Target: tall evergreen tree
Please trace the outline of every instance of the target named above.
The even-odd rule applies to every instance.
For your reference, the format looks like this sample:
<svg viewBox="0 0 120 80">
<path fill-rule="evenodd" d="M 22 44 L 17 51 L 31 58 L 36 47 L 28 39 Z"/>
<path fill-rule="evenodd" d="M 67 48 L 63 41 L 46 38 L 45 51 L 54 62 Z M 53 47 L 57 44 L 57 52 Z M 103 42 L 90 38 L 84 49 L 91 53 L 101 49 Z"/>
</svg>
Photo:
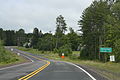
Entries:
<svg viewBox="0 0 120 80">
<path fill-rule="evenodd" d="M 3 34 L 3 30 L 4 29 L 0 28 L 0 40 L 3 40 L 4 35 L 3 37 L 4 32 Z"/>
<path fill-rule="evenodd" d="M 16 42 L 17 46 L 23 46 L 23 45 L 26 41 L 26 37 L 24 29 L 19 29 L 16 33 L 16 37 L 17 41 L 16 39 L 17 43 Z"/>
<path fill-rule="evenodd" d="M 37 45 L 39 37 L 39 32 L 38 28 L 34 28 L 33 33 L 32 40 L 32 44 L 33 48 L 37 49 L 35 48 L 39 47 Z"/>
<path fill-rule="evenodd" d="M 5 37 L 4 35 L 5 39 L 4 41 L 6 46 L 14 46 L 15 44 L 15 31 L 13 30 L 5 30 L 7 31 L 3 31 L 5 32 Z"/>
<path fill-rule="evenodd" d="M 109 32 L 111 32 L 111 40 L 110 40 L 113 45 L 112 49 L 113 47 L 113 54 L 114 54 L 116 58 L 116 62 L 120 62 L 120 49 L 119 51 L 120 47 L 119 45 L 120 43 L 120 0 L 118 0 L 112 5 L 111 9 L 112 15 L 113 15 L 111 21 L 109 25 L 111 25 L 111 29 L 110 27 Z"/>
<path fill-rule="evenodd" d="M 56 40 L 56 48 L 59 48 L 62 44 L 61 39 L 65 32 L 66 31 L 67 31 L 66 27 L 67 29 L 66 24 L 64 18 L 62 15 L 59 15 L 56 19 L 56 30 L 55 34 Z"/>
<path fill-rule="evenodd" d="M 67 26 L 66 28 L 67 25 L 65 21 L 63 16 L 61 15 L 59 15 L 56 19 L 56 27 L 59 27 L 61 29 L 62 33 L 66 33 L 64 32 L 67 31 Z"/>
<path fill-rule="evenodd" d="M 105 30 L 104 25 L 106 21 L 106 19 L 108 15 L 109 13 L 110 15 L 110 12 L 108 4 L 106 1 L 101 0 L 99 1 L 94 1 L 91 5 L 91 6 L 86 9 L 83 13 L 82 17 L 82 21 L 81 19 L 78 23 L 80 26 L 81 30 L 83 33 L 83 45 L 84 47 L 81 53 L 81 57 L 92 59 L 98 59 L 98 56 L 100 59 L 100 55 L 98 54 L 99 52 L 99 47 L 103 45 L 104 45 L 105 39 L 104 40 Z"/>
</svg>

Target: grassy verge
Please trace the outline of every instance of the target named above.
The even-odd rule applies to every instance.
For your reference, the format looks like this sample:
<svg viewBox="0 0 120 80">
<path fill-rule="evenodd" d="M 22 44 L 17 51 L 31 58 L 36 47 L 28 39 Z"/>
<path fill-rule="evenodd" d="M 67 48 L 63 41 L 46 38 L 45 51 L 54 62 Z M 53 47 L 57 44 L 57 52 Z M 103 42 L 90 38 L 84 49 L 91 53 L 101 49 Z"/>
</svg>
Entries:
<svg viewBox="0 0 120 80">
<path fill-rule="evenodd" d="M 2 47 L 0 47 L 0 68 L 3 67 L 9 66 L 22 63 L 26 62 L 27 60 L 24 58 L 15 54 L 16 53 L 13 53 L 10 51 Z"/>
<path fill-rule="evenodd" d="M 106 77 L 110 80 L 120 80 L 120 63 L 114 63 L 110 62 L 104 63 L 97 61 L 82 60 L 75 58 L 78 57 L 79 52 L 73 51 L 73 53 L 72 57 L 66 57 L 63 59 L 62 59 L 57 55 L 59 54 L 54 54 L 53 52 L 47 51 L 43 52 L 45 51 L 39 51 L 35 49 L 29 49 L 21 47 L 17 47 L 17 49 L 18 49 L 29 52 L 35 54 L 44 54 L 44 57 L 51 59 L 57 60 L 66 61 L 74 63 L 84 65 L 82 66 L 86 66 L 90 68 L 91 68 L 102 75 L 102 76 Z"/>
<path fill-rule="evenodd" d="M 0 62 L 0 68 L 10 66 L 17 64 L 23 63 L 28 61 L 24 58 L 20 56 L 15 55 L 13 56 L 17 56 L 16 57 L 17 60 L 12 62 L 7 63 L 5 62 Z"/>
</svg>

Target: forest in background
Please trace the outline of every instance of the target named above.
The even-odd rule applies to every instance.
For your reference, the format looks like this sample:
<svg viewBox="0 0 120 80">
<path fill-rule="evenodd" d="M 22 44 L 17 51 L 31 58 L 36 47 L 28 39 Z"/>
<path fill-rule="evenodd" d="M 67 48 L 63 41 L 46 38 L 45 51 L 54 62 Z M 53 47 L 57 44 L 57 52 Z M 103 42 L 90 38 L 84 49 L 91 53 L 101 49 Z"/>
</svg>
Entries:
<svg viewBox="0 0 120 80">
<path fill-rule="evenodd" d="M 59 53 L 60 56 L 63 53 L 65 53 L 65 56 L 67 56 L 73 53 L 71 52 L 74 51 L 78 51 L 80 50 L 81 42 L 81 34 L 77 33 L 71 28 L 69 28 L 69 33 L 65 34 L 66 30 L 67 32 L 67 28 L 68 28 L 63 16 L 61 15 L 59 15 L 56 19 L 56 30 L 54 35 L 53 35 L 50 30 L 48 33 L 42 33 L 42 31 L 37 28 L 35 28 L 33 29 L 33 33 L 25 33 L 25 30 L 23 29 L 19 29 L 18 31 L 10 30 L 3 30 L 1 27 L 0 32 L 0 39 L 3 40 L 5 46 L 22 46 L 28 48 L 32 48 L 37 49 L 43 51 L 54 51 L 55 53 Z"/>
</svg>

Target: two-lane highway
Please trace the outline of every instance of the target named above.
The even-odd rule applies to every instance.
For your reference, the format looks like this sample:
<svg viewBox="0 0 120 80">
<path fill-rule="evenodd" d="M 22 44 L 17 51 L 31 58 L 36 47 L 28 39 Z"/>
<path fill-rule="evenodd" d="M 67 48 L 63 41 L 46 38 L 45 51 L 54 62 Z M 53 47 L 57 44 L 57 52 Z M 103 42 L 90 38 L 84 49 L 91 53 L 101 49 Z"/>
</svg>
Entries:
<svg viewBox="0 0 120 80">
<path fill-rule="evenodd" d="M 50 66 L 49 66 L 40 73 L 39 73 L 35 76 L 34 76 L 28 80 L 96 80 L 94 79 L 93 79 L 90 77 L 84 72 L 80 69 L 72 65 L 65 62 L 57 61 L 52 61 Z"/>
<path fill-rule="evenodd" d="M 94 77 L 84 70 L 78 66 L 74 64 L 60 61 L 49 60 L 37 55 L 25 52 L 15 49 L 12 51 L 17 52 L 18 52 L 30 59 L 32 62 L 22 64 L 22 65 L 15 66 L 6 68 L 0 69 L 0 80 L 97 80 Z"/>
</svg>

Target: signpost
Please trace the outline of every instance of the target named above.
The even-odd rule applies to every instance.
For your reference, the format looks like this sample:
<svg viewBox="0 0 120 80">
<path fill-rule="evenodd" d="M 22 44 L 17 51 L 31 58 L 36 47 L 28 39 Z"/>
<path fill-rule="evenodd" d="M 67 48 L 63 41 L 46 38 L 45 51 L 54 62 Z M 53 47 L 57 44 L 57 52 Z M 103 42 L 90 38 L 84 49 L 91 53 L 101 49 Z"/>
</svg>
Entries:
<svg viewBox="0 0 120 80">
<path fill-rule="evenodd" d="M 112 48 L 108 48 L 102 47 L 100 48 L 100 52 L 104 52 L 105 53 L 106 52 L 111 53 L 112 52 Z"/>
<path fill-rule="evenodd" d="M 111 61 L 115 61 L 115 56 L 113 55 L 110 56 L 110 61 L 113 62 Z"/>
<path fill-rule="evenodd" d="M 99 53 L 104 53 L 104 54 L 105 59 L 104 57 L 106 63 L 107 60 L 106 53 L 112 53 L 112 48 L 104 47 L 100 47 Z M 110 61 L 115 61 L 114 56 L 110 56 Z"/>
</svg>

